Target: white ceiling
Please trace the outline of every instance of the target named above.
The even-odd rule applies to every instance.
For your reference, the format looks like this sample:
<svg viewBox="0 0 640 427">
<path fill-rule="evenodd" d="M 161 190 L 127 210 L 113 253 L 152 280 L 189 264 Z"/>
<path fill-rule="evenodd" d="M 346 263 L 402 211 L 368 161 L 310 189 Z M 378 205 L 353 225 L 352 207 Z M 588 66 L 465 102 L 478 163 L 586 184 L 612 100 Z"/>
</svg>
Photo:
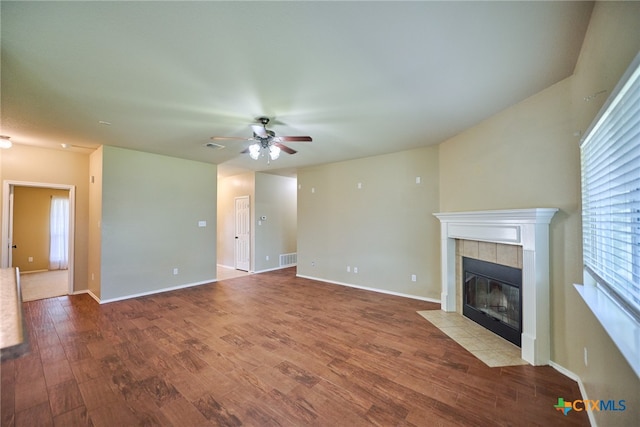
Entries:
<svg viewBox="0 0 640 427">
<path fill-rule="evenodd" d="M 57 148 L 63 143 L 86 147 L 109 145 L 219 164 L 220 173 L 228 175 L 244 169 L 275 171 L 393 152 L 441 142 L 572 74 L 591 14 L 592 3 L 562 1 L 496 2 L 204 2 L 1 2 L 1 135 L 9 135 L 14 143 Z M 212 135 L 251 137 L 250 125 L 260 114 L 277 118 L 272 128 L 278 135 L 312 135 L 313 143 L 287 143 L 299 153 L 282 157 L 269 165 L 265 159 L 254 161 L 240 153 L 249 143 L 241 141 L 225 141 L 226 149 L 214 150 L 204 147 Z"/>
</svg>

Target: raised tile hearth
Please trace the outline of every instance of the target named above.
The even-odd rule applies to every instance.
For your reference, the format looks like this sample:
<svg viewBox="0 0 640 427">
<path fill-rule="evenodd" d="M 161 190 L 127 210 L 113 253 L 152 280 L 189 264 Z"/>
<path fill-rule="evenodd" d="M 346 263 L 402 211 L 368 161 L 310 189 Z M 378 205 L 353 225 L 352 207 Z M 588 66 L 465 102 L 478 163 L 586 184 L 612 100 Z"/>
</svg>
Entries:
<svg viewBox="0 0 640 427">
<path fill-rule="evenodd" d="M 469 241 L 488 242 L 522 247 L 522 298 L 523 304 L 522 321 L 521 358 L 533 365 L 547 365 L 550 357 L 550 341 L 549 268 L 549 223 L 558 209 L 552 208 L 536 208 L 528 209 L 441 213 L 433 214 L 441 221 L 441 261 L 442 281 L 441 310 L 448 312 L 456 312 L 457 300 L 461 298 L 456 273 L 456 240 L 460 239 Z"/>
</svg>

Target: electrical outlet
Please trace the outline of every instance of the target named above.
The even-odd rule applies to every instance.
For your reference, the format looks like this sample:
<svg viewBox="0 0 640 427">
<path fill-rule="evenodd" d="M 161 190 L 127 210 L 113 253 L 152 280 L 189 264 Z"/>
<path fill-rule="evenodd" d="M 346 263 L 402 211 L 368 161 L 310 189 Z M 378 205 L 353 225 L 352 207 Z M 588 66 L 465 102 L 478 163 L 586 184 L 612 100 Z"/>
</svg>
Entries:
<svg viewBox="0 0 640 427">
<path fill-rule="evenodd" d="M 417 280 L 417 276 L 414 274 L 411 275 L 411 280 L 412 282 L 416 282 Z"/>
<path fill-rule="evenodd" d="M 265 259 L 266 257 L 266 261 L 269 261 L 270 258 L 269 255 L 266 255 Z"/>
<path fill-rule="evenodd" d="M 178 268 L 174 268 L 173 271 L 173 275 L 178 275 L 179 271 Z"/>
<path fill-rule="evenodd" d="M 316 266 L 315 265 L 315 261 L 312 261 L 311 264 L 312 267 Z"/>
<path fill-rule="evenodd" d="M 588 351 L 586 347 L 584 347 L 584 361 L 585 367 L 588 366 Z"/>
<path fill-rule="evenodd" d="M 347 266 L 346 269 L 347 272 L 351 272 L 351 267 L 349 266 Z"/>
<path fill-rule="evenodd" d="M 28 261 L 29 263 L 33 262 L 34 258 L 31 256 L 28 257 Z"/>
<path fill-rule="evenodd" d="M 354 274 L 358 274 L 358 267 L 354 267 L 353 270 Z"/>
</svg>

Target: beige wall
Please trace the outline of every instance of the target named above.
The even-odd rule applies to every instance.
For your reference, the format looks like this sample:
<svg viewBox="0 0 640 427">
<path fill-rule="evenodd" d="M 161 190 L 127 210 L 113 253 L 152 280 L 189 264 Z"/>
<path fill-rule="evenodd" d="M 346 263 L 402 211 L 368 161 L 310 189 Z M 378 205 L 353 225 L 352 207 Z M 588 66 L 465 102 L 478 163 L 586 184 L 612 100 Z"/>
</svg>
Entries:
<svg viewBox="0 0 640 427">
<path fill-rule="evenodd" d="M 255 259 L 254 268 L 255 272 L 279 268 L 279 255 L 296 252 L 297 230 L 297 191 L 296 186 L 297 180 L 293 178 L 263 173 L 256 173 L 255 180 L 255 214 L 253 224 L 255 232 Z M 260 220 L 262 216 L 268 217 L 265 221 Z"/>
<path fill-rule="evenodd" d="M 352 285 L 374 288 L 387 292 L 431 299 L 440 299 L 439 223 L 432 213 L 439 211 L 439 179 L 438 150 L 437 146 L 302 169 L 298 173 L 298 274 L 304 276 Z M 416 282 L 411 281 L 411 275 L 416 275 Z M 416 176 L 421 178 L 420 184 L 416 184 Z"/>
<path fill-rule="evenodd" d="M 87 178 L 89 169 L 89 154 L 60 150 L 40 148 L 14 144 L 12 148 L 2 151 L 1 160 L 0 179 L 5 180 L 66 185 L 75 186 L 76 190 L 74 247 L 75 251 L 73 277 L 74 275 L 74 291 L 87 290 L 88 229 L 89 191 Z M 0 248 L 1 253 L 6 248 Z"/>
<path fill-rule="evenodd" d="M 46 188 L 34 187 L 15 186 L 13 204 L 13 244 L 17 246 L 12 252 L 12 266 L 20 268 L 20 272 L 45 271 L 49 268 L 50 221 L 51 200 L 52 196 L 69 198 L 69 191 Z"/>
<path fill-rule="evenodd" d="M 632 60 L 640 50 L 640 2 L 602 2 L 596 4 L 572 82 L 572 104 L 578 108 L 573 108 L 575 128 L 585 131 L 605 101 Z M 566 325 L 564 329 L 566 340 L 565 347 L 579 349 L 569 354 L 576 359 L 571 359 L 567 367 L 580 375 L 589 395 L 598 398 L 602 396 L 614 396 L 628 397 L 627 404 L 631 407 L 622 414 L 594 413 L 599 425 L 621 425 L 640 426 L 640 380 L 628 366 L 622 355 L 616 350 L 610 338 L 574 290 L 572 289 L 566 295 L 565 305 L 566 313 Z M 592 95 L 602 90 L 607 90 L 607 94 L 588 102 L 584 102 L 584 97 Z M 589 359 L 588 366 L 584 366 L 579 348 L 588 348 Z"/>
<path fill-rule="evenodd" d="M 600 412 L 594 414 L 600 425 L 640 425 L 640 382 L 574 289 L 573 284 L 582 281 L 579 140 L 574 134 L 579 130 L 584 131 L 605 101 L 605 96 L 586 102 L 584 98 L 602 90 L 611 91 L 622 74 L 640 48 L 640 3 L 605 2 L 596 4 L 575 75 L 445 142 L 440 147 L 440 203 L 442 211 L 457 211 L 507 208 L 556 207 L 560 209 L 551 223 L 551 290 L 552 360 L 581 377 L 590 399 L 626 399 L 629 410 L 622 412 Z M 584 347 L 588 349 L 588 367 L 584 362 Z M 576 399 L 580 396 L 564 396 L 565 399 Z"/>
<path fill-rule="evenodd" d="M 180 287 L 210 282 L 216 279 L 216 228 L 217 166 L 212 164 L 105 146 L 102 158 L 102 177 L 98 180 L 102 188 L 102 206 L 100 224 L 100 299 L 106 301 L 118 299 Z M 199 221 L 206 221 L 206 227 L 199 227 Z M 173 268 L 178 268 L 178 275 L 173 274 Z M 92 176 L 98 172 L 92 169 Z"/>
</svg>

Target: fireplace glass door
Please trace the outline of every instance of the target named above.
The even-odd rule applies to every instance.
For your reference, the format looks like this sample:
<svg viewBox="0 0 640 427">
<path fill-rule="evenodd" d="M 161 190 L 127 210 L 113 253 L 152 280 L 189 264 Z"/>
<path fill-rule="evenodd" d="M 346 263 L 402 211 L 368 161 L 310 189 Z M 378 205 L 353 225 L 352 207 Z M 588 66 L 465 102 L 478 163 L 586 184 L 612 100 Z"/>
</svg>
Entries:
<svg viewBox="0 0 640 427">
<path fill-rule="evenodd" d="M 463 258 L 463 295 L 464 301 L 462 314 L 515 344 L 520 346 L 521 342 L 521 270 L 510 267 L 473 259 Z"/>
</svg>

